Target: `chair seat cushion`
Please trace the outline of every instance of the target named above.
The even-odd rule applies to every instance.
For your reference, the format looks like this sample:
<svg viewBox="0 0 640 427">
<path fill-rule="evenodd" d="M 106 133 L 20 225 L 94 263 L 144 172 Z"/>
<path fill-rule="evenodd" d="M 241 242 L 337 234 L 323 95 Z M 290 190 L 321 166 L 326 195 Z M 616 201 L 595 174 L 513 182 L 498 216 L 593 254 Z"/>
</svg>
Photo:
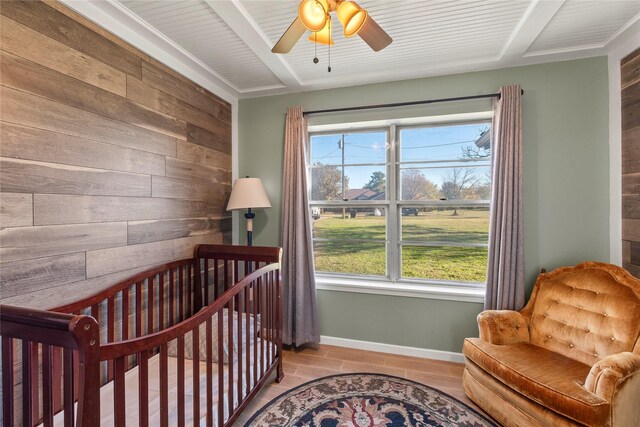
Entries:
<svg viewBox="0 0 640 427">
<path fill-rule="evenodd" d="M 522 343 L 510 345 L 495 345 L 477 338 L 467 338 L 464 343 L 463 352 L 466 358 L 507 386 L 530 399 L 552 410 L 585 425 L 607 425 L 609 420 L 610 406 L 608 401 L 586 390 L 583 385 L 590 370 L 589 366 L 565 356 L 528 343 Z"/>
</svg>

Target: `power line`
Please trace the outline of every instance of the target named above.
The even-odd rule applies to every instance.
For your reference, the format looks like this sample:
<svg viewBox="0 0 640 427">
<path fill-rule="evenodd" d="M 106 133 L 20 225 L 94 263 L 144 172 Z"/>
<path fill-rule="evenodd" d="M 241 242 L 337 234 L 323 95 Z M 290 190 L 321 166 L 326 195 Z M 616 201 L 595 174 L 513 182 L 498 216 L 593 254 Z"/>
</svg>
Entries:
<svg viewBox="0 0 640 427">
<path fill-rule="evenodd" d="M 326 155 L 318 159 L 315 159 L 315 161 L 318 161 L 330 156 L 332 154 L 337 151 L 341 149 L 340 147 L 339 147 L 335 149 Z M 337 156 L 332 156 L 335 157 Z"/>
<path fill-rule="evenodd" d="M 401 150 L 414 149 L 429 148 L 447 146 L 463 144 L 474 142 L 477 140 L 475 139 L 473 140 L 461 141 L 449 143 L 430 145 L 423 146 L 407 147 L 402 147 L 401 145 Z"/>
</svg>

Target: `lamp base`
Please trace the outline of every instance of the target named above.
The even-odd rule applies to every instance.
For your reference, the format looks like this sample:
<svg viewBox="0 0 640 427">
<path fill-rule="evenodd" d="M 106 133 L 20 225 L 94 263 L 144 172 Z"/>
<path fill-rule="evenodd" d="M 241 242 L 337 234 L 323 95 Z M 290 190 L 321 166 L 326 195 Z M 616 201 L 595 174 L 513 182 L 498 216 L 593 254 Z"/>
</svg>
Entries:
<svg viewBox="0 0 640 427">
<path fill-rule="evenodd" d="M 247 220 L 247 246 L 252 246 L 252 232 L 253 226 L 252 222 L 255 217 L 255 213 L 252 212 L 250 207 L 248 210 L 244 215 Z"/>
</svg>

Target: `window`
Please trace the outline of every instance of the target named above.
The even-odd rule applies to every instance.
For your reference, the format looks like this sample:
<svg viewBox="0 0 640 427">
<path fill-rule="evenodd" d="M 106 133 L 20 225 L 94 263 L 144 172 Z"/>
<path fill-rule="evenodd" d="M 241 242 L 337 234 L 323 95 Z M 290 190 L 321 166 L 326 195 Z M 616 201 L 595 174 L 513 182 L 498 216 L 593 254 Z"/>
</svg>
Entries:
<svg viewBox="0 0 640 427">
<path fill-rule="evenodd" d="M 309 170 L 310 181 L 309 196 L 313 227 L 314 255 L 316 270 L 319 275 L 336 275 L 399 282 L 478 286 L 485 282 L 486 277 L 490 198 L 490 122 L 486 120 L 405 126 L 393 124 L 378 128 L 323 132 L 310 131 Z"/>
</svg>

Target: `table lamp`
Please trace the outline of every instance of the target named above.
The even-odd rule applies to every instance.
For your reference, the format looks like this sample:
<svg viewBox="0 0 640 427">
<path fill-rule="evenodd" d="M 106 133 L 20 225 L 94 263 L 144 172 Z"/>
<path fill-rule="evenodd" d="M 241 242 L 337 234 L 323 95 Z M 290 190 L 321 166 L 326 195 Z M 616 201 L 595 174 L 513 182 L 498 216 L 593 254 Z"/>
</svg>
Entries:
<svg viewBox="0 0 640 427">
<path fill-rule="evenodd" d="M 252 223 L 255 216 L 251 209 L 262 208 L 270 208 L 271 205 L 260 178 L 251 178 L 247 176 L 246 178 L 240 178 L 235 181 L 229 200 L 227 207 L 227 211 L 234 210 L 248 209 L 244 215 L 247 220 L 247 245 L 252 247 L 252 233 L 253 227 Z"/>
</svg>

